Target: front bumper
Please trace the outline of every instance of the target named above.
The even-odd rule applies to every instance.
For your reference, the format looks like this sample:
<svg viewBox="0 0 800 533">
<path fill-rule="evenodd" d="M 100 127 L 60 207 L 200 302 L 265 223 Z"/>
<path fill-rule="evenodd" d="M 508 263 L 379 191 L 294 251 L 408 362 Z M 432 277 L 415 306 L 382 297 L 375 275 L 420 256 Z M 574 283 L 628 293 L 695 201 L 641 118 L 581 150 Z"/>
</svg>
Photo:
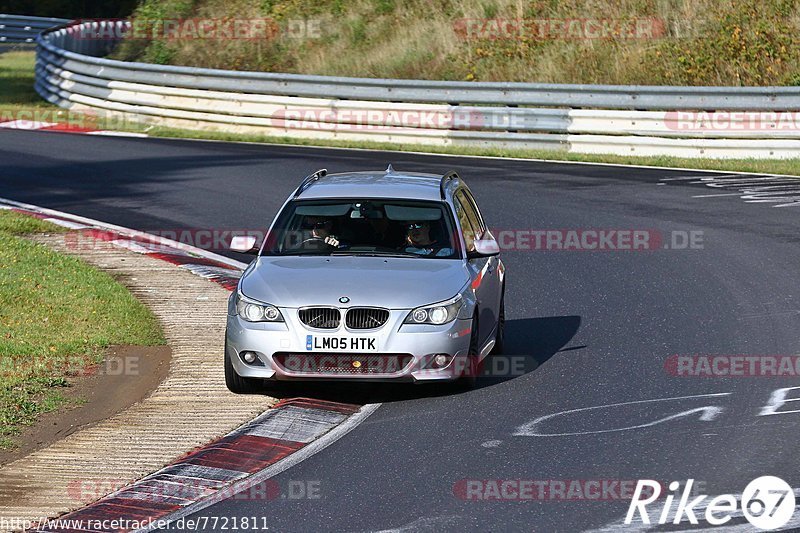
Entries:
<svg viewBox="0 0 800 533">
<path fill-rule="evenodd" d="M 243 377 L 273 380 L 330 380 L 410 382 L 449 381 L 459 378 L 466 370 L 472 320 L 458 320 L 439 326 L 430 325 L 402 324 L 410 310 L 392 310 L 386 324 L 375 330 L 351 331 L 342 326 L 338 329 L 321 331 L 308 328 L 299 320 L 296 309 L 280 308 L 285 323 L 251 323 L 229 313 L 227 320 L 225 352 L 237 374 Z M 361 336 L 375 338 L 377 352 L 351 352 L 341 353 L 307 348 L 307 335 Z M 441 368 L 433 368 L 432 362 L 434 354 L 445 354 L 451 357 L 449 363 Z M 244 351 L 254 352 L 258 359 L 250 365 L 239 356 Z"/>
</svg>

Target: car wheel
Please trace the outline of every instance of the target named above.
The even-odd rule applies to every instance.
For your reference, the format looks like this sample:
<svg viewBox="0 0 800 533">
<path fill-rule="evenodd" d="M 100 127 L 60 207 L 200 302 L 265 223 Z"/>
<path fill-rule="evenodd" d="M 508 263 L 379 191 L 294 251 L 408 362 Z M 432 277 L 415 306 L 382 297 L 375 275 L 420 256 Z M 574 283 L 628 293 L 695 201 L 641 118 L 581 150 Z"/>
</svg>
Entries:
<svg viewBox="0 0 800 533">
<path fill-rule="evenodd" d="M 501 298 L 499 308 L 497 330 L 495 343 L 491 352 L 492 355 L 502 355 L 504 351 L 505 331 L 505 317 L 504 292 Z"/>
<path fill-rule="evenodd" d="M 224 356 L 224 368 L 226 387 L 232 392 L 238 394 L 245 394 L 257 392 L 261 390 L 260 384 L 260 380 L 252 378 L 243 377 L 237 374 L 227 353 Z"/>
</svg>

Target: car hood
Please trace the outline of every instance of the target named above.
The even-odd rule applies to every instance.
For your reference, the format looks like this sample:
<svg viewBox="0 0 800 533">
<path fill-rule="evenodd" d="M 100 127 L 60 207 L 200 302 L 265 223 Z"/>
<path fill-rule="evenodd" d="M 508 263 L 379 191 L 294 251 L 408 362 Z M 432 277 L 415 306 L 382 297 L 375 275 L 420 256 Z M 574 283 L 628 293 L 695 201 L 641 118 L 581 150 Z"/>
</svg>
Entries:
<svg viewBox="0 0 800 533">
<path fill-rule="evenodd" d="M 343 307 L 358 306 L 374 306 L 392 309 L 408 309 L 449 299 L 457 294 L 470 279 L 465 265 L 462 260 L 353 256 L 273 257 L 261 256 L 251 265 L 242 278 L 240 288 L 245 296 L 281 307 L 294 308 L 315 305 L 327 305 Z M 349 303 L 343 304 L 338 300 L 343 297 L 349 298 Z"/>
</svg>

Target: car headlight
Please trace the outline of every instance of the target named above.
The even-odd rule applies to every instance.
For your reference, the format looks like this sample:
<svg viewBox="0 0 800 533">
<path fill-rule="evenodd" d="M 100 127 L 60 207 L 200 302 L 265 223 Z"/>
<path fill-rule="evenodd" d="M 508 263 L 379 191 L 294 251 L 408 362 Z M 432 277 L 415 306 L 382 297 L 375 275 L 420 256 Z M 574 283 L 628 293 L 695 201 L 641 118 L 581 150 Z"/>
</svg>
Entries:
<svg viewBox="0 0 800 533">
<path fill-rule="evenodd" d="M 246 321 L 253 322 L 284 322 L 283 318 L 280 312 L 276 307 L 272 305 L 254 301 L 247 298 L 240 294 L 236 294 L 236 314 Z"/>
<path fill-rule="evenodd" d="M 447 301 L 413 309 L 406 318 L 404 323 L 415 324 L 428 324 L 441 325 L 453 321 L 458 315 L 463 303 L 462 296 L 458 295 Z"/>
</svg>

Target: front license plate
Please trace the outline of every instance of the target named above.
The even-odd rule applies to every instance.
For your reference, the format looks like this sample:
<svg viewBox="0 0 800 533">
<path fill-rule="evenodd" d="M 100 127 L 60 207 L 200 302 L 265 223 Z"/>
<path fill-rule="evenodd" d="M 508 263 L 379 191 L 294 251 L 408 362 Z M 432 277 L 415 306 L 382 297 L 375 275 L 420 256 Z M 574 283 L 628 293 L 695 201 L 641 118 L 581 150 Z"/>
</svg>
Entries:
<svg viewBox="0 0 800 533">
<path fill-rule="evenodd" d="M 313 351 L 336 352 L 378 352 L 377 341 L 376 337 L 349 336 L 337 336 L 307 335 L 306 340 L 306 351 Z"/>
</svg>

